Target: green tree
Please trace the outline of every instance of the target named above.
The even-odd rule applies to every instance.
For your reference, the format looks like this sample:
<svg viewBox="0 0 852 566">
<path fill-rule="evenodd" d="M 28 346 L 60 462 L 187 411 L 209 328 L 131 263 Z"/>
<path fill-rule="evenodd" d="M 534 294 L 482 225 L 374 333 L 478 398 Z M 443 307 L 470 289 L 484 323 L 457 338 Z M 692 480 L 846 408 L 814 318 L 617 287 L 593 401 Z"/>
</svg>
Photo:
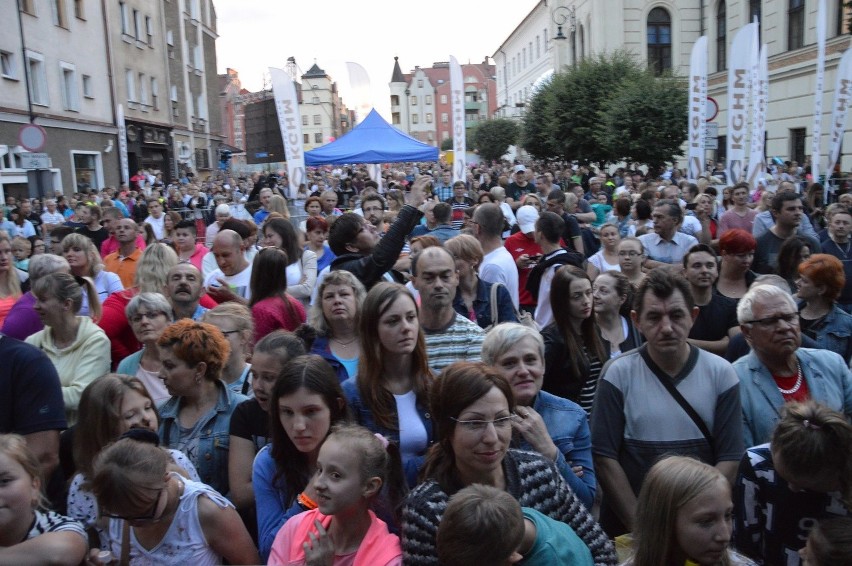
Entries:
<svg viewBox="0 0 852 566">
<path fill-rule="evenodd" d="M 628 151 L 616 142 L 619 135 L 631 130 L 630 125 L 635 120 L 645 123 L 644 109 L 673 103 L 667 89 L 683 90 L 685 96 L 685 86 L 664 77 L 659 79 L 632 55 L 623 50 L 584 60 L 575 67 L 554 76 L 550 82 L 540 87 L 527 106 L 527 112 L 523 120 L 522 137 L 524 149 L 537 159 L 553 159 L 576 160 L 583 163 L 595 162 L 603 164 L 620 160 L 636 153 L 634 145 Z M 668 108 L 667 121 L 656 126 L 655 132 L 667 128 L 665 139 L 676 138 L 682 124 L 686 124 L 687 106 L 685 98 L 682 105 Z M 645 90 L 645 98 L 634 96 L 625 99 L 624 89 L 633 86 Z M 650 81 L 659 81 L 666 84 L 667 88 L 649 88 Z M 613 108 L 612 100 L 620 95 L 621 108 Z M 621 111 L 617 120 L 606 119 L 609 114 L 616 115 L 616 109 Z M 653 96 L 664 93 L 664 100 L 653 100 Z M 686 136 L 685 129 L 676 147 L 682 143 Z M 651 155 L 658 159 L 661 152 L 655 150 Z M 635 101 L 643 104 L 630 107 Z"/>
<path fill-rule="evenodd" d="M 622 161 L 635 161 L 656 167 L 670 161 L 673 157 L 682 155 L 681 147 L 688 134 L 688 93 L 684 83 L 672 77 L 656 78 L 647 73 L 631 81 L 623 83 L 605 102 L 599 114 L 600 126 L 595 137 L 606 153 Z"/>
<path fill-rule="evenodd" d="M 497 118 L 479 123 L 472 133 L 471 138 L 473 146 L 479 151 L 479 155 L 486 161 L 499 160 L 508 150 L 509 146 L 517 144 L 519 136 L 519 125 L 513 120 L 502 118 Z"/>
<path fill-rule="evenodd" d="M 447 138 L 441 142 L 440 149 L 441 151 L 445 151 L 452 150 L 454 146 L 453 144 L 454 144 L 453 138 Z"/>
</svg>

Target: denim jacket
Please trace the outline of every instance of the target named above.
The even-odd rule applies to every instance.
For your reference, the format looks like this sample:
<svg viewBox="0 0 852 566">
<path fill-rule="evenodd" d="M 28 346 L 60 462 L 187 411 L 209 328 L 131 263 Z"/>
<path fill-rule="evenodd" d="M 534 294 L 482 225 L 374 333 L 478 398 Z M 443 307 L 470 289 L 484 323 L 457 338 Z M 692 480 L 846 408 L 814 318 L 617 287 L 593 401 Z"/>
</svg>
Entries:
<svg viewBox="0 0 852 566">
<path fill-rule="evenodd" d="M 310 353 L 315 354 L 320 356 L 332 367 L 341 383 L 350 378 L 347 370 L 343 364 L 335 357 L 330 348 L 329 339 L 324 336 L 318 336 L 313 342 Z"/>
<path fill-rule="evenodd" d="M 342 388 L 356 421 L 373 432 L 381 434 L 386 438 L 398 444 L 400 442 L 399 431 L 385 428 L 375 422 L 371 411 L 362 401 L 355 376 L 342 383 Z M 404 471 L 409 488 L 417 485 L 417 476 L 425 458 L 426 450 L 424 452 L 403 461 Z M 428 442 L 427 447 L 433 442 L 433 429 L 431 415 L 428 411 L 426 400 L 418 398 L 416 402 L 416 409 L 426 429 Z"/>
<path fill-rule="evenodd" d="M 848 364 L 852 355 L 852 316 L 844 311 L 834 304 L 828 314 L 817 324 L 812 326 L 811 330 L 815 333 L 815 340 L 818 347 L 840 354 Z"/>
<path fill-rule="evenodd" d="M 486 328 L 493 324 L 505 322 L 518 322 L 511 299 L 509 291 L 503 286 L 497 290 L 497 298 L 498 306 L 497 310 L 498 320 L 492 321 L 490 298 L 493 283 L 486 282 L 479 278 L 476 297 L 473 301 L 473 310 L 476 318 L 475 322 L 482 328 Z M 456 312 L 467 319 L 469 314 L 461 293 L 461 289 L 459 285 L 453 303 L 453 307 Z"/>
<path fill-rule="evenodd" d="M 755 446 L 769 441 L 773 430 L 780 418 L 780 410 L 784 404 L 784 399 L 769 371 L 753 351 L 736 361 L 733 366 L 740 380 L 740 392 L 744 424 L 743 428 L 746 446 Z M 843 414 L 848 418 L 852 417 L 852 373 L 844 360 L 838 354 L 819 349 L 799 348 L 796 353 L 811 399 Z"/>
<path fill-rule="evenodd" d="M 552 439 L 558 450 L 558 454 L 555 464 L 560 474 L 587 508 L 591 509 L 595 498 L 596 488 L 596 476 L 592 456 L 590 431 L 587 414 L 580 406 L 572 401 L 553 395 L 541 390 L 534 400 L 533 409 L 541 416 Z M 531 444 L 522 439 L 515 446 L 525 450 L 532 450 Z M 583 477 L 579 477 L 572 471 L 572 466 L 583 466 Z"/>
<path fill-rule="evenodd" d="M 238 404 L 248 399 L 245 395 L 235 393 L 225 386 L 223 382 L 217 380 L 216 385 L 220 393 L 214 409 L 201 418 L 205 420 L 197 428 L 200 434 L 196 457 L 191 459 L 197 470 L 202 482 L 212 487 L 224 495 L 229 493 L 228 471 L 229 431 L 231 415 Z M 182 397 L 173 396 L 161 406 L 159 434 L 163 447 L 176 446 L 180 439 L 180 425 L 177 421 Z"/>
</svg>

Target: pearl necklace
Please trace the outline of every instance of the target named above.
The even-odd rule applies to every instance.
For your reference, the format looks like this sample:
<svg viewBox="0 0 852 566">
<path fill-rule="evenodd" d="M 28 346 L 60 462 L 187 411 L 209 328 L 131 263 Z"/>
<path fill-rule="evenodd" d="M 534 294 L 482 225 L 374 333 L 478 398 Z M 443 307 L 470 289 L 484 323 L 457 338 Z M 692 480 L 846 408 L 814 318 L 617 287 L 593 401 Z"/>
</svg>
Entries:
<svg viewBox="0 0 852 566">
<path fill-rule="evenodd" d="M 802 384 L 803 380 L 803 374 L 799 363 L 797 360 L 797 379 L 794 385 L 791 389 L 784 389 L 776 384 L 780 392 L 784 395 L 792 395 L 796 393 L 800 388 Z"/>
</svg>

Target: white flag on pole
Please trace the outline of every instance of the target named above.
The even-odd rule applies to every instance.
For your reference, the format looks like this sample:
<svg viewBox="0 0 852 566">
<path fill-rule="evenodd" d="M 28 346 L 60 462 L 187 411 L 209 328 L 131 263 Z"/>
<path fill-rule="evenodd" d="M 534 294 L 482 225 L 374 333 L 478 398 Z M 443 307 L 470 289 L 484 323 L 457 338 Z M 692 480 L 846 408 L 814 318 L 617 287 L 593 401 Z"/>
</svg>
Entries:
<svg viewBox="0 0 852 566">
<path fill-rule="evenodd" d="M 749 85 L 753 62 L 757 54 L 753 53 L 753 35 L 755 31 L 756 24 L 750 22 L 738 31 L 731 45 L 729 58 L 730 64 L 728 72 L 728 99 L 726 169 L 729 184 L 733 185 L 741 180 L 745 158 L 745 144 L 749 113 L 749 107 L 747 103 L 749 94 Z"/>
<path fill-rule="evenodd" d="M 753 115 L 748 174 L 748 182 L 752 187 L 758 179 L 766 173 L 765 150 L 766 114 L 768 106 L 768 70 L 767 47 L 765 43 L 761 49 L 755 73 L 753 77 L 752 92 Z"/>
<path fill-rule="evenodd" d="M 128 146 L 127 144 L 125 118 L 123 104 L 118 104 L 116 111 L 116 118 L 118 130 L 118 137 L 119 155 L 122 183 L 129 185 L 129 178 Z"/>
<path fill-rule="evenodd" d="M 464 83 L 461 67 L 454 56 L 450 56 L 450 72 L 452 115 L 454 161 L 453 170 L 453 182 L 460 181 L 466 181 L 466 143 Z"/>
<path fill-rule="evenodd" d="M 689 74 L 688 143 L 688 178 L 693 181 L 704 173 L 706 124 L 707 84 L 707 36 L 702 36 L 697 40 L 692 49 Z"/>
<path fill-rule="evenodd" d="M 300 184 L 304 183 L 306 178 L 300 115 L 297 96 L 294 82 L 284 69 L 269 68 L 279 125 L 284 144 L 287 166 L 289 185 L 289 197 L 294 198 L 298 191 Z"/>
<path fill-rule="evenodd" d="M 826 24 L 826 9 L 825 0 L 818 0 L 818 5 L 816 25 L 817 41 L 817 67 L 815 79 L 814 108 L 814 117 L 812 145 L 811 169 L 813 182 L 819 182 L 821 154 L 821 132 L 822 102 L 824 86 L 825 64 Z"/>
<path fill-rule="evenodd" d="M 847 113 L 852 99 L 852 49 L 847 49 L 844 53 L 837 68 L 837 75 L 834 96 L 828 167 L 825 173 L 830 176 L 838 160 L 845 130 Z"/>
</svg>

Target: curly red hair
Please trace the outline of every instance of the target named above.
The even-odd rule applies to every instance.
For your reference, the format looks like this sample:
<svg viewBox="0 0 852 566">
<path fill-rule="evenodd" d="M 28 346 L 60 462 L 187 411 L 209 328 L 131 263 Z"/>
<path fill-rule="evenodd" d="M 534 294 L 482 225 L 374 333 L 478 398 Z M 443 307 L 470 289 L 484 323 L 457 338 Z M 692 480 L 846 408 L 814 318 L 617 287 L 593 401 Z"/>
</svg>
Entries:
<svg viewBox="0 0 852 566">
<path fill-rule="evenodd" d="M 827 254 L 813 254 L 806 260 L 799 265 L 798 270 L 799 274 L 808 278 L 815 286 L 825 286 L 824 296 L 833 301 L 839 297 L 845 285 L 845 276 L 842 262 L 834 256 Z"/>
<path fill-rule="evenodd" d="M 218 380 L 230 354 L 230 344 L 219 329 L 211 324 L 198 322 L 187 319 L 182 319 L 167 327 L 157 341 L 158 347 L 171 347 L 175 356 L 191 367 L 196 367 L 200 362 L 205 362 L 207 368 L 205 378 L 211 381 Z"/>
</svg>

